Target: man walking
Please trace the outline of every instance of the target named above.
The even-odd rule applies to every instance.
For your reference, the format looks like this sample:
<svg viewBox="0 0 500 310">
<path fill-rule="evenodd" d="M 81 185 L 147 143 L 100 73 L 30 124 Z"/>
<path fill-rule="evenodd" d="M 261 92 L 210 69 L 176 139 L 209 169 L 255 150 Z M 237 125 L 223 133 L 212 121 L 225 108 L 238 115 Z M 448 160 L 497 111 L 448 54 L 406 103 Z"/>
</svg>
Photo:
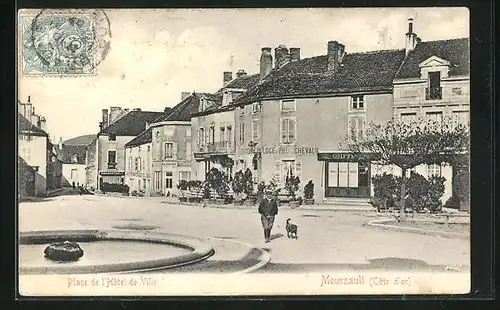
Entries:
<svg viewBox="0 0 500 310">
<path fill-rule="evenodd" d="M 277 201 L 272 198 L 272 191 L 266 191 L 266 198 L 261 201 L 259 205 L 259 214 L 261 214 L 261 220 L 264 231 L 265 241 L 266 243 L 270 242 L 270 237 L 275 217 L 278 212 L 278 208 Z"/>
</svg>

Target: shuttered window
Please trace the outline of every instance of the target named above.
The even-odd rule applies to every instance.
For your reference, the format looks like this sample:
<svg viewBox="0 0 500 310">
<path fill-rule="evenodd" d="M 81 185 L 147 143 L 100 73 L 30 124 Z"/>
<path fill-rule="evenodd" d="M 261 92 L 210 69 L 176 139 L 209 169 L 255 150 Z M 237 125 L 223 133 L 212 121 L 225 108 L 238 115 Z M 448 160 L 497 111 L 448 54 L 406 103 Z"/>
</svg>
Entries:
<svg viewBox="0 0 500 310">
<path fill-rule="evenodd" d="M 364 116 L 350 116 L 348 122 L 348 128 L 349 126 L 348 132 L 348 136 L 352 138 L 361 139 L 364 137 L 365 131 L 365 127 L 366 123 L 365 118 Z"/>
<path fill-rule="evenodd" d="M 173 158 L 174 149 L 173 148 L 173 143 L 165 143 L 164 150 L 164 158 Z"/>
<path fill-rule="evenodd" d="M 281 162 L 280 160 L 276 160 L 275 163 L 274 173 L 273 177 L 275 182 L 279 184 L 277 185 L 281 184 Z"/>
<path fill-rule="evenodd" d="M 295 118 L 282 118 L 280 123 L 281 127 L 281 143 L 285 144 L 289 144 L 297 142 L 296 141 L 296 122 Z"/>
</svg>

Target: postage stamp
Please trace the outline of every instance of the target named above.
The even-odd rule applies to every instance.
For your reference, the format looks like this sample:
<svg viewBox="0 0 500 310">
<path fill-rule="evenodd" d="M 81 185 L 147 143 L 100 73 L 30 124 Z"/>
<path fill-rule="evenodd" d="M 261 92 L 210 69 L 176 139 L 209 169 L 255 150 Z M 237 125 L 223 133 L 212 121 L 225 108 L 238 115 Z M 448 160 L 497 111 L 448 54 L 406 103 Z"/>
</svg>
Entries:
<svg viewBox="0 0 500 310">
<path fill-rule="evenodd" d="M 19 65 L 23 76 L 74 76 L 95 75 L 96 67 L 105 56 L 102 51 L 108 52 L 110 32 L 104 29 L 109 29 L 109 24 L 103 23 L 102 12 L 85 10 L 71 10 L 53 11 L 43 10 L 38 13 L 20 11 L 19 17 L 20 53 Z"/>
</svg>

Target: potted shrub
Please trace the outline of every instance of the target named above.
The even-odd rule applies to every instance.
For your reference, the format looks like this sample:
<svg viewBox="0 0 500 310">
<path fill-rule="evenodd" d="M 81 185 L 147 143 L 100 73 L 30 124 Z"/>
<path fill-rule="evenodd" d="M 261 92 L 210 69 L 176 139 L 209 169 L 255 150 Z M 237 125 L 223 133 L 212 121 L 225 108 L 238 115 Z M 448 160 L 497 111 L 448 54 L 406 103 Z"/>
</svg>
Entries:
<svg viewBox="0 0 500 310">
<path fill-rule="evenodd" d="M 376 175 L 372 177 L 372 182 L 374 189 L 374 196 L 370 198 L 370 204 L 377 209 L 378 213 L 382 210 L 388 210 L 395 207 L 395 198 L 400 197 L 399 192 L 400 188 L 399 183 L 400 179 L 398 179 L 392 174 L 383 173 L 382 175 Z"/>
<path fill-rule="evenodd" d="M 125 196 L 129 196 L 129 186 L 127 185 L 122 185 L 121 188 L 122 194 Z M 116 190 L 119 191 L 119 190 L 120 189 Z"/>
<path fill-rule="evenodd" d="M 314 193 L 314 185 L 311 179 L 305 186 L 304 189 L 304 195 L 305 199 L 304 202 L 306 205 L 310 205 L 314 204 L 314 197 L 313 199 Z"/>
<path fill-rule="evenodd" d="M 203 182 L 199 180 L 194 181 L 193 179 L 193 181 L 189 181 L 188 186 L 190 196 L 188 199 L 189 202 L 198 203 L 200 203 L 202 199 L 203 195 Z"/>
<path fill-rule="evenodd" d="M 429 178 L 429 203 L 426 207 L 428 208 L 431 213 L 437 213 L 442 211 L 442 205 L 441 198 L 444 194 L 445 186 L 444 184 L 446 180 L 444 177 L 437 176 L 433 176 Z"/>
<path fill-rule="evenodd" d="M 302 200 L 296 197 L 296 193 L 299 189 L 300 180 L 298 176 L 290 175 L 286 177 L 285 189 L 286 189 L 290 197 L 290 199 L 289 204 L 291 208 L 297 208 Z"/>
<path fill-rule="evenodd" d="M 234 193 L 234 204 L 237 205 L 242 205 L 243 203 L 242 192 L 243 194 L 243 181 L 244 175 L 242 171 L 240 170 L 241 171 L 236 172 L 234 177 L 232 181 L 232 189 Z"/>
<path fill-rule="evenodd" d="M 179 201 L 182 202 L 187 202 L 186 190 L 188 189 L 188 182 L 184 180 L 180 180 L 178 185 L 177 186 L 178 190 L 179 188 Z"/>
<path fill-rule="evenodd" d="M 216 172 L 215 173 L 215 179 L 214 177 L 215 185 L 215 189 L 217 194 L 217 198 L 216 200 L 217 204 L 225 204 L 226 202 L 227 195 L 229 190 L 229 181 L 227 177 L 223 172 L 218 171 Z"/>
<path fill-rule="evenodd" d="M 246 197 L 245 201 L 245 205 L 249 206 L 253 206 L 256 202 L 256 198 L 254 194 L 253 193 L 254 187 L 253 178 L 251 170 L 248 167 L 243 176 L 243 192 L 245 193 Z"/>
<path fill-rule="evenodd" d="M 211 194 L 210 185 L 208 181 L 205 181 L 203 185 L 203 203 L 205 204 L 210 203 Z"/>
</svg>

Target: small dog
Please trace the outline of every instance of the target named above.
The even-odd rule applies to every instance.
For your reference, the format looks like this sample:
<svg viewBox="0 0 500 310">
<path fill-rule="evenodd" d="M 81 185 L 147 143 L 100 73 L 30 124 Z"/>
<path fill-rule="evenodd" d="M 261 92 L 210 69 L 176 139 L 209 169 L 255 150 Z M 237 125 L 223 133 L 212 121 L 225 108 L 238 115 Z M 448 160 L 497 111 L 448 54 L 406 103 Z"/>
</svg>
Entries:
<svg viewBox="0 0 500 310">
<path fill-rule="evenodd" d="M 298 228 L 299 227 L 295 224 L 290 223 L 291 218 L 288 218 L 286 222 L 286 226 L 287 236 L 288 238 L 297 239 L 298 239 L 298 233 L 297 235 Z"/>
</svg>

